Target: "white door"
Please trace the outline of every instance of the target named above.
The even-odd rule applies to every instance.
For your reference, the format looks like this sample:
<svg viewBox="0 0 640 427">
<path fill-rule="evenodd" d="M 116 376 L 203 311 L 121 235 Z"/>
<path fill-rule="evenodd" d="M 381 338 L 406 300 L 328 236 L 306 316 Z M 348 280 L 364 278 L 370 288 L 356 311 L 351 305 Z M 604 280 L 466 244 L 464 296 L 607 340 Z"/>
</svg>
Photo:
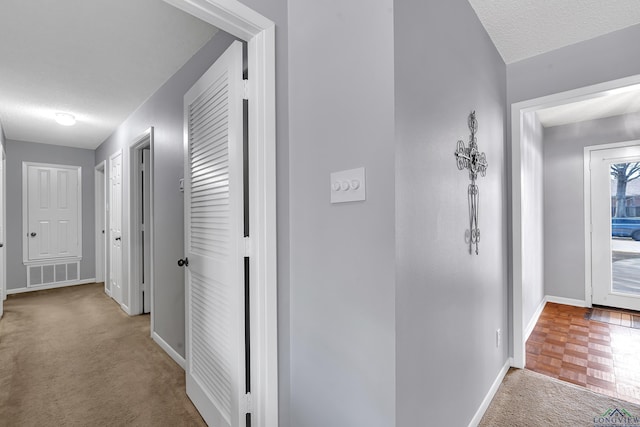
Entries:
<svg viewBox="0 0 640 427">
<path fill-rule="evenodd" d="M 0 318 L 3 314 L 3 303 L 6 296 L 6 266 L 5 237 L 5 212 L 6 214 L 5 205 L 5 169 L 6 163 L 3 150 L 2 151 L 0 146 Z"/>
<path fill-rule="evenodd" d="M 109 178 L 110 182 L 109 189 L 109 234 L 110 244 L 109 273 L 110 289 L 112 298 L 122 305 L 123 301 L 122 280 L 122 212 L 123 208 L 122 203 L 122 152 L 120 151 L 110 157 L 109 162 Z"/>
<path fill-rule="evenodd" d="M 30 261 L 57 258 L 80 256 L 80 235 L 79 231 L 80 219 L 80 167 L 35 164 L 25 163 L 27 182 L 26 180 L 27 202 L 26 252 Z"/>
<path fill-rule="evenodd" d="M 186 375 L 187 393 L 208 424 L 215 427 L 230 426 L 245 426 L 246 413 L 244 292 L 243 159 L 242 44 L 236 41 L 228 49 L 185 95 L 185 247 L 188 263 L 185 276 L 186 288 Z"/>
<path fill-rule="evenodd" d="M 96 218 L 95 225 L 95 236 L 96 242 L 95 246 L 96 274 L 96 282 L 105 282 L 105 291 L 108 291 L 108 285 L 105 279 L 105 272 L 106 268 L 105 257 L 106 218 L 105 199 L 105 177 L 104 162 L 100 166 L 95 168 L 95 214 Z"/>
<path fill-rule="evenodd" d="M 633 194 L 635 186 L 632 182 L 640 179 L 640 145 L 590 151 L 591 218 L 592 226 L 591 248 L 592 258 L 592 304 L 636 310 L 640 310 L 640 231 L 640 208 L 636 211 Z M 640 193 L 636 199 L 640 202 Z M 628 181 L 625 185 L 620 181 Z"/>
<path fill-rule="evenodd" d="M 142 234 L 141 257 L 141 261 L 142 267 L 141 272 L 142 276 L 141 278 L 143 293 L 143 313 L 150 313 L 151 305 L 151 291 L 150 287 L 151 281 L 151 218 L 150 214 L 151 208 L 151 202 L 150 149 L 146 148 L 141 151 L 142 163 L 143 167 L 140 170 L 140 179 L 142 194 L 140 206 L 141 211 L 140 214 L 141 221 L 140 228 Z"/>
</svg>

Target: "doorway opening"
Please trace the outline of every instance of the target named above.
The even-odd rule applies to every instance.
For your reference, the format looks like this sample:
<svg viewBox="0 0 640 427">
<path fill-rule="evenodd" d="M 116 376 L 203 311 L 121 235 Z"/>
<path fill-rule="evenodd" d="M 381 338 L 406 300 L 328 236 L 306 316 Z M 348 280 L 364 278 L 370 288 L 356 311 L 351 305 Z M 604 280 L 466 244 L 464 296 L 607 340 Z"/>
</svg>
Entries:
<svg viewBox="0 0 640 427">
<path fill-rule="evenodd" d="M 249 98 L 249 139 L 248 144 L 250 201 L 252 208 L 249 219 L 252 234 L 249 278 L 250 290 L 250 303 L 258 314 L 250 319 L 251 349 L 251 368 L 252 376 L 251 399 L 244 402 L 252 407 L 250 425 L 269 427 L 278 425 L 278 342 L 277 337 L 278 325 L 277 294 L 276 197 L 276 142 L 275 34 L 275 23 L 237 1 L 226 1 L 214 0 L 198 3 L 188 0 L 164 0 L 176 7 L 209 23 L 247 43 L 247 61 L 250 73 L 246 91 Z"/>
<path fill-rule="evenodd" d="M 131 142 L 129 155 L 130 161 L 130 187 L 129 191 L 130 199 L 129 207 L 130 229 L 130 276 L 129 281 L 131 297 L 131 309 L 133 314 L 144 314 L 151 313 L 152 323 L 153 324 L 153 250 L 153 157 L 154 149 L 153 126 Z"/>
<path fill-rule="evenodd" d="M 638 350 L 640 346 L 640 317 L 617 309 L 605 310 L 596 303 L 617 306 L 635 300 L 616 285 L 616 262 L 624 258 L 633 261 L 634 240 L 615 236 L 623 232 L 615 229 L 616 215 L 634 214 L 634 208 L 617 205 L 618 182 L 616 169 L 630 178 L 634 161 L 640 158 L 640 146 L 638 141 L 582 147 L 572 145 L 568 137 L 566 141 L 577 161 L 575 187 L 562 185 L 567 176 L 561 174 L 551 165 L 556 158 L 546 151 L 548 171 L 554 186 L 558 186 L 567 205 L 560 206 L 553 196 L 554 188 L 546 188 L 545 203 L 556 201 L 556 207 L 566 212 L 571 221 L 579 223 L 576 231 L 565 226 L 562 239 L 572 240 L 574 246 L 581 247 L 580 230 L 585 234 L 585 254 L 590 254 L 591 263 L 585 262 L 585 277 L 592 285 L 583 302 L 562 301 L 558 304 L 548 296 L 541 314 L 526 343 L 526 369 L 589 389 L 598 393 L 636 403 L 640 388 L 635 380 L 638 374 Z M 569 194 L 580 193 L 580 186 L 584 186 L 584 203 L 570 204 Z M 545 148 L 553 152 L 551 145 L 560 143 L 558 138 L 548 138 Z M 562 261 L 564 266 L 572 275 L 571 263 L 566 256 Z M 554 230 L 559 230 L 551 219 L 544 224 Z M 584 210 L 584 227 L 580 223 L 579 210 Z M 575 129 L 576 125 L 559 130 L 562 136 L 568 130 Z M 547 255 L 553 258 L 558 254 L 547 248 Z M 562 245 L 548 236 L 550 245 Z M 588 133 L 592 128 L 581 122 L 578 127 L 586 127 Z M 575 139 L 584 142 L 584 135 L 577 135 Z M 580 165 L 580 154 L 584 154 L 584 161 Z M 562 167 L 566 167 L 566 162 L 557 161 Z M 585 169 L 581 177 L 579 165 Z M 596 126 L 605 127 L 601 120 Z M 568 249 L 561 246 L 560 254 Z M 632 277 L 627 276 L 627 281 L 632 282 Z M 554 130 L 548 129 L 548 137 Z M 544 267 L 551 269 L 550 262 Z"/>
<path fill-rule="evenodd" d="M 590 232 L 585 225 L 583 236 L 574 236 L 580 246 L 584 245 L 584 249 L 577 251 L 584 254 L 585 265 L 584 297 L 565 298 L 546 295 L 544 279 L 535 285 L 540 289 L 531 290 L 530 276 L 525 271 L 531 264 L 531 254 L 527 252 L 528 248 L 527 243 L 532 235 L 541 237 L 545 234 L 541 222 L 534 224 L 526 219 L 526 209 L 531 206 L 543 206 L 545 196 L 540 192 L 532 197 L 532 189 L 526 185 L 532 182 L 530 170 L 525 158 L 532 146 L 529 136 L 525 133 L 527 121 L 539 111 L 582 101 L 595 100 L 603 96 L 620 94 L 638 88 L 640 84 L 640 75 L 634 76 L 577 89 L 516 103 L 511 106 L 512 143 L 511 148 L 511 221 L 511 232 L 512 254 L 511 262 L 512 302 L 511 340 L 512 344 L 512 367 L 524 368 L 526 355 L 525 344 L 546 301 L 586 307 L 591 307 L 591 254 L 590 245 L 587 239 Z M 535 261 L 542 267 L 544 252 L 539 252 Z M 531 300 L 532 293 L 536 297 Z"/>
</svg>

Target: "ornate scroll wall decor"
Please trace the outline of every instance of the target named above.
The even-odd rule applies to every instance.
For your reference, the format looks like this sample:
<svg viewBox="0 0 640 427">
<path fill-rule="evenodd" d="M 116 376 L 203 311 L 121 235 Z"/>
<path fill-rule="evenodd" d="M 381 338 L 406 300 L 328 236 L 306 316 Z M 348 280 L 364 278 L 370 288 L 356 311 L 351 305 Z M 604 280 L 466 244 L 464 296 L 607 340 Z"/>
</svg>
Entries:
<svg viewBox="0 0 640 427">
<path fill-rule="evenodd" d="M 465 231 L 465 238 L 469 246 L 469 251 L 471 255 L 475 245 L 475 253 L 478 254 L 478 244 L 480 240 L 480 230 L 478 226 L 478 208 L 479 190 L 476 181 L 478 174 L 485 177 L 488 164 L 484 152 L 480 153 L 477 146 L 476 135 L 478 126 L 474 110 L 468 117 L 468 125 L 470 132 L 469 145 L 467 148 L 462 140 L 457 141 L 457 148 L 455 154 L 458 170 L 468 169 L 471 182 L 468 187 L 469 218 L 470 222 L 469 230 Z"/>
</svg>

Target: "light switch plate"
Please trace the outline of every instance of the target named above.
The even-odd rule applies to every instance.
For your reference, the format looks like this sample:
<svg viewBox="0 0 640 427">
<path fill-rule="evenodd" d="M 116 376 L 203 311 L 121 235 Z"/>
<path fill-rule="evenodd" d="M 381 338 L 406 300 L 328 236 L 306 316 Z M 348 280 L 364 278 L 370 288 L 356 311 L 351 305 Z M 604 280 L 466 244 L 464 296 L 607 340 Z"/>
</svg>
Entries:
<svg viewBox="0 0 640 427">
<path fill-rule="evenodd" d="M 331 173 L 330 178 L 331 203 L 340 203 L 366 200 L 365 167 Z"/>
</svg>

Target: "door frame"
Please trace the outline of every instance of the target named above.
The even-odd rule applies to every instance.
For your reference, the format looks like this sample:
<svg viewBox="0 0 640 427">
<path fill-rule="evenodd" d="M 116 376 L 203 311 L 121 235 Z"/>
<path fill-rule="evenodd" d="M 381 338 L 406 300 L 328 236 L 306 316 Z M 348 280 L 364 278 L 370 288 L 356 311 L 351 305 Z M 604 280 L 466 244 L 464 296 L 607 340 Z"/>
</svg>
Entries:
<svg viewBox="0 0 640 427">
<path fill-rule="evenodd" d="M 524 369 L 526 353 L 527 326 L 531 319 L 524 319 L 523 294 L 523 264 L 527 261 L 523 259 L 523 227 L 527 225 L 522 222 L 522 198 L 524 181 L 522 176 L 523 166 L 522 162 L 523 144 L 522 132 L 524 115 L 533 113 L 541 109 L 599 97 L 607 94 L 626 90 L 631 86 L 640 85 L 640 74 L 632 76 L 545 96 L 525 101 L 518 102 L 511 105 L 511 208 L 510 246 L 511 254 L 510 263 L 512 292 L 511 296 L 512 310 L 511 329 L 512 357 L 511 366 Z M 585 283 L 585 301 L 575 300 L 570 301 L 590 308 L 590 297 L 587 301 L 588 290 Z"/>
<path fill-rule="evenodd" d="M 95 196 L 95 243 L 96 265 L 96 281 L 102 280 L 105 284 L 105 292 L 110 296 L 110 292 L 107 289 L 108 278 L 107 263 L 107 195 L 108 185 L 106 165 L 106 161 L 104 160 L 94 167 Z M 96 197 L 101 194 L 103 197 Z M 99 243 L 102 238 L 102 245 Z M 104 233 L 100 232 L 104 229 Z"/>
<path fill-rule="evenodd" d="M 128 272 L 130 315 L 143 314 L 142 290 L 138 279 L 142 266 L 139 257 L 140 249 L 143 243 L 139 237 L 139 231 L 138 226 L 139 222 L 138 198 L 141 197 L 139 176 L 137 170 L 141 152 L 144 148 L 149 147 L 150 151 L 150 164 L 149 168 L 150 182 L 150 223 L 149 227 L 150 237 L 150 264 L 151 268 L 150 287 L 150 299 L 151 303 L 150 314 L 151 321 L 150 334 L 153 334 L 154 328 L 153 292 L 154 284 L 154 231 L 154 178 L 154 128 L 150 127 L 131 141 L 129 146 L 128 177 L 129 196 L 128 211 L 128 251 L 130 258 Z"/>
<path fill-rule="evenodd" d="M 586 147 L 584 149 L 584 212 L 585 228 L 584 232 L 585 240 L 585 299 L 588 307 L 592 307 L 593 289 L 592 250 L 592 229 L 591 224 L 592 220 L 591 209 L 591 174 L 590 161 L 592 152 L 600 150 L 623 148 L 632 146 L 636 147 L 640 145 L 640 140 L 630 140 L 621 142 L 595 145 Z"/>
<path fill-rule="evenodd" d="M 246 42 L 248 47 L 248 66 L 251 74 L 248 85 L 249 103 L 249 201 L 251 208 L 249 219 L 252 241 L 250 263 L 251 303 L 253 310 L 250 327 L 252 355 L 256 356 L 251 362 L 253 401 L 252 419 L 258 427 L 278 427 L 278 336 L 277 287 L 276 178 L 276 102 L 275 79 L 275 23 L 236 0 L 163 0 L 168 3 Z"/>
</svg>

